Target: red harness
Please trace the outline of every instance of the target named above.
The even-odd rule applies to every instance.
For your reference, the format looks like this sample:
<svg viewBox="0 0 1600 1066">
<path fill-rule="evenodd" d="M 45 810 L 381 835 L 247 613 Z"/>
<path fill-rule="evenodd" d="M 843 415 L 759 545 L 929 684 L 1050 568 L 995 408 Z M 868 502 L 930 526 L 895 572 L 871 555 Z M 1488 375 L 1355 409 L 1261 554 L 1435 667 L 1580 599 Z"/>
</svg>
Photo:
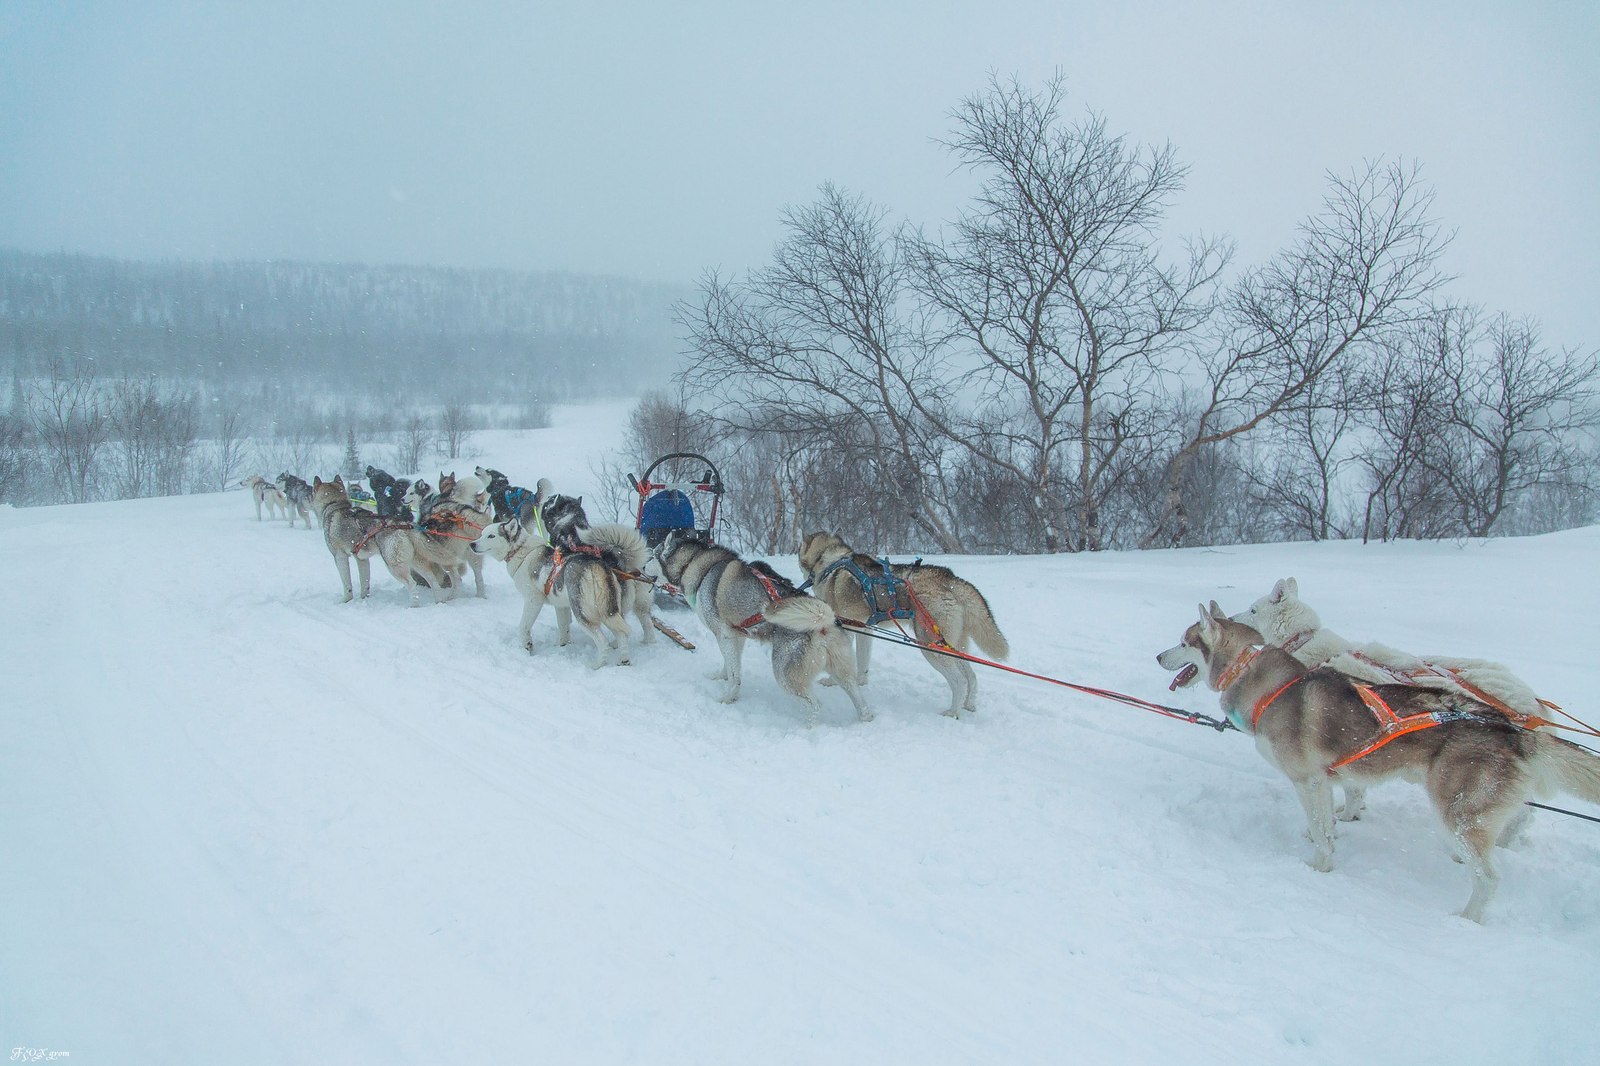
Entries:
<svg viewBox="0 0 1600 1066">
<path fill-rule="evenodd" d="M 778 589 L 766 574 L 759 570 L 747 565 L 747 569 L 762 583 L 771 601 L 776 602 L 783 598 Z M 757 612 L 740 622 L 735 624 L 735 628 L 747 633 L 757 625 L 765 621 L 764 610 Z"/>
</svg>

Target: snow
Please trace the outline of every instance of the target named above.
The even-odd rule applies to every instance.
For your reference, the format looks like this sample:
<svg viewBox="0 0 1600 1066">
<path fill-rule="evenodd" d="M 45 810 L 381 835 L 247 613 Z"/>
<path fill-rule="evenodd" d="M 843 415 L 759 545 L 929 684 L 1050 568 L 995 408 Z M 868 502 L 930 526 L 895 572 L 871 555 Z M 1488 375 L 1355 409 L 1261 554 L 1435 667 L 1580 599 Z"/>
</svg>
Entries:
<svg viewBox="0 0 1600 1066">
<path fill-rule="evenodd" d="M 1415 786 L 1377 788 L 1364 821 L 1342 826 L 1334 872 L 1314 873 L 1293 793 L 1246 741 L 995 672 L 983 674 L 979 716 L 944 719 L 945 684 L 913 652 L 879 645 L 868 692 L 878 719 L 859 725 L 841 693 L 823 689 L 824 723 L 809 732 L 753 648 L 739 705 L 714 703 L 714 648 L 687 612 L 668 619 L 703 648 L 692 655 L 663 640 L 637 651 L 634 667 L 588 670 L 586 641 L 555 649 L 551 613 L 540 618 L 533 657 L 516 647 L 517 600 L 500 564 L 489 564 L 490 597 L 406 610 L 403 589 L 375 565 L 371 600 L 346 606 L 320 534 L 257 520 L 245 493 L 0 512 L 0 574 L 10 627 L 0 651 L 7 700 L 0 718 L 0 1046 L 64 1049 L 75 1063 L 510 1062 L 770 1063 L 1594 1061 L 1593 991 L 1600 982 L 1600 826 L 1539 812 L 1523 848 L 1501 853 L 1502 887 L 1484 928 L 1455 917 L 1469 891 Z M 1020 667 L 1215 713 L 1216 698 L 1199 687 L 1169 697 L 1155 660 L 1211 597 L 1235 611 L 1290 573 L 1326 622 L 1349 638 L 1506 661 L 1543 695 L 1590 714 L 1600 527 L 1532 539 L 1365 547 L 1344 543 L 1076 556 L 945 560 L 986 592 Z M 598 499 L 591 466 L 618 437 L 627 405 L 565 410 L 552 430 L 479 435 L 480 462 Z"/>
</svg>

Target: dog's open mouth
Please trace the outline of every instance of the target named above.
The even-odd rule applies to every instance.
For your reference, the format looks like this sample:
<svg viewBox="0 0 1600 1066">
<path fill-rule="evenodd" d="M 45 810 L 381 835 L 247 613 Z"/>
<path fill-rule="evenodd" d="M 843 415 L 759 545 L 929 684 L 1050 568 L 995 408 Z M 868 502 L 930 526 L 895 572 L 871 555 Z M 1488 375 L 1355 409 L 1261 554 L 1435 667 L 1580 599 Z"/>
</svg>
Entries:
<svg viewBox="0 0 1600 1066">
<path fill-rule="evenodd" d="M 1186 687 L 1194 681 L 1200 669 L 1195 663 L 1187 663 L 1177 672 L 1169 686 L 1169 691 L 1175 691 L 1181 687 Z"/>
</svg>

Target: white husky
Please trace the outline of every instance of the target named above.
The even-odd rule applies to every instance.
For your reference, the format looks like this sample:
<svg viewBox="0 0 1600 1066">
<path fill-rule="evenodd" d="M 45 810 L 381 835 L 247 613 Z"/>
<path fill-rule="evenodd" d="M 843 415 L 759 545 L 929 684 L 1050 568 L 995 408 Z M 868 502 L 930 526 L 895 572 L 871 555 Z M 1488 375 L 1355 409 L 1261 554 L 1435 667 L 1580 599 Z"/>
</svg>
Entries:
<svg viewBox="0 0 1600 1066">
<path fill-rule="evenodd" d="M 1232 619 L 1255 628 L 1268 643 L 1284 648 L 1302 663 L 1313 668 L 1326 665 L 1356 679 L 1375 684 L 1407 684 L 1453 692 L 1530 717 L 1541 717 L 1549 710 L 1527 684 L 1503 665 L 1487 660 L 1429 655 L 1421 658 L 1377 643 L 1354 644 L 1321 624 L 1318 615 L 1299 597 L 1297 582 L 1293 577 L 1277 581 L 1271 591 Z"/>
</svg>

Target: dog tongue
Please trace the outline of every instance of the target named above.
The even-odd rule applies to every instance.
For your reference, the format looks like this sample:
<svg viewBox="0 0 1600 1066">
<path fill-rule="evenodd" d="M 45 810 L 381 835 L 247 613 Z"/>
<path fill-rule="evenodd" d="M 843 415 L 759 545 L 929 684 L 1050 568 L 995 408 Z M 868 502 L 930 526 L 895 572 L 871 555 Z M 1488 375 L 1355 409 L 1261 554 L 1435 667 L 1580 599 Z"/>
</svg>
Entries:
<svg viewBox="0 0 1600 1066">
<path fill-rule="evenodd" d="M 1174 691 L 1179 687 L 1188 684 L 1198 674 L 1198 666 L 1190 662 L 1180 669 L 1169 686 L 1169 691 Z"/>
</svg>

